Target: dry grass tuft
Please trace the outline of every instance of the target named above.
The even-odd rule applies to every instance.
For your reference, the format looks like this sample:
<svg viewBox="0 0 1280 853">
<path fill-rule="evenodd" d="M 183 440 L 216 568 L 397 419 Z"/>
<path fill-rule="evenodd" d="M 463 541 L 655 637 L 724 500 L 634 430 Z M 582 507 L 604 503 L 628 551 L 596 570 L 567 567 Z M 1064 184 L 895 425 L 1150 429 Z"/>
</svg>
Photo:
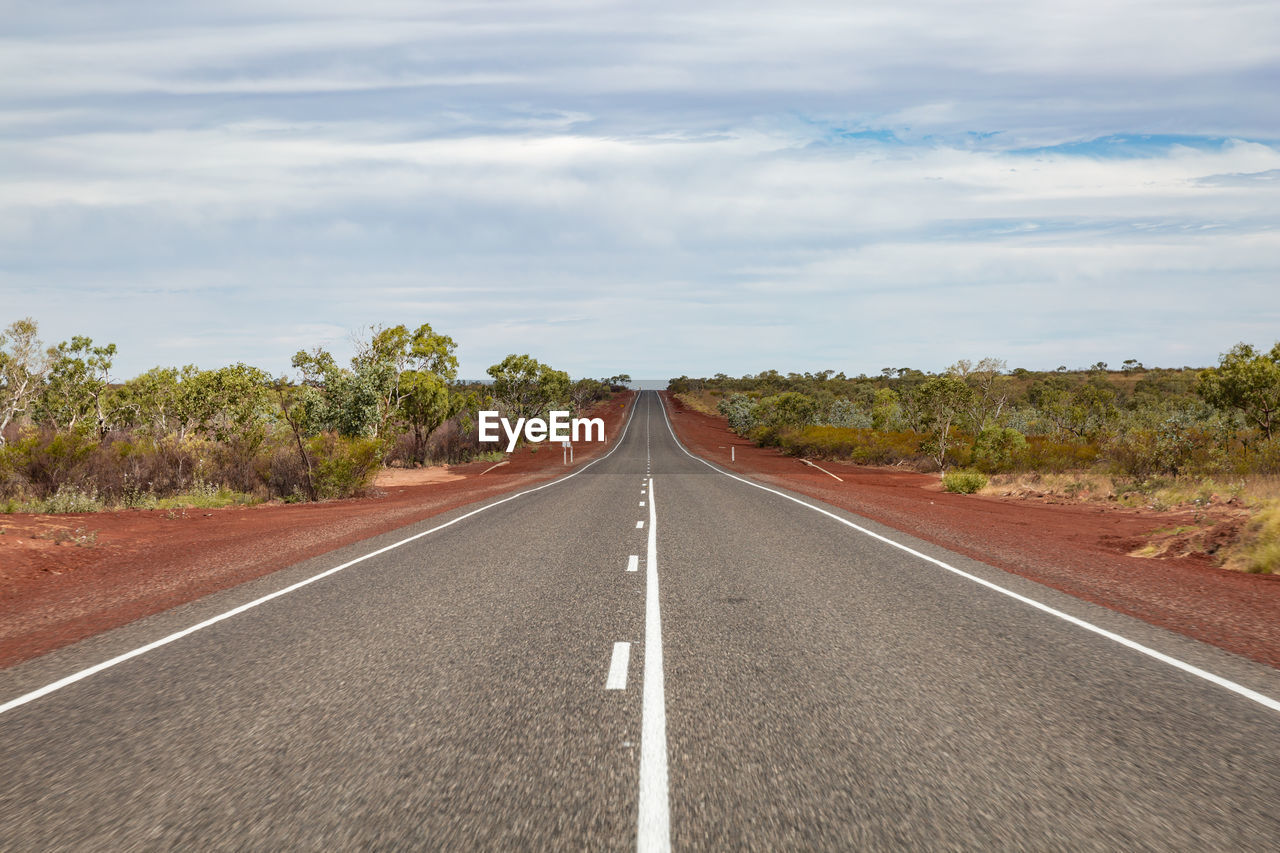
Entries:
<svg viewBox="0 0 1280 853">
<path fill-rule="evenodd" d="M 1251 573 L 1273 573 L 1280 569 L 1280 501 L 1272 501 L 1259 508 L 1246 526 L 1239 540 L 1232 549 L 1224 564 L 1228 568 Z"/>
</svg>

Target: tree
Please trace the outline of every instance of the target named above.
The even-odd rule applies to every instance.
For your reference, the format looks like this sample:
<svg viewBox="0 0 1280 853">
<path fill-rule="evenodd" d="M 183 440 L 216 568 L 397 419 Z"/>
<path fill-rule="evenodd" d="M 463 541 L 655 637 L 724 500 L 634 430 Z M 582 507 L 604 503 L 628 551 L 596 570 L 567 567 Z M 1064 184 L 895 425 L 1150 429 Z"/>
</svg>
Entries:
<svg viewBox="0 0 1280 853">
<path fill-rule="evenodd" d="M 572 411 L 578 413 L 583 411 L 592 404 L 605 398 L 614 384 L 626 384 L 602 381 L 588 378 L 583 378 L 573 383 L 569 390 L 569 399 Z"/>
<path fill-rule="evenodd" d="M 811 425 L 821 409 L 819 405 L 809 396 L 799 392 L 789 391 L 763 398 L 755 405 L 753 413 L 760 424 L 774 431 L 797 428 Z"/>
<path fill-rule="evenodd" d="M 26 414 L 29 408 L 41 392 L 44 379 L 51 366 L 52 354 L 45 351 L 37 336 L 38 330 L 36 322 L 29 317 L 14 322 L 0 333 L 0 446 L 4 446 L 4 430 L 21 415 Z"/>
<path fill-rule="evenodd" d="M 1096 434 L 1115 418 L 1118 412 L 1115 403 L 1116 392 L 1102 376 L 1069 389 L 1063 384 L 1042 384 L 1033 388 L 1033 401 L 1041 413 L 1056 426 L 1059 431 L 1080 438 L 1087 438 Z"/>
<path fill-rule="evenodd" d="M 1269 352 L 1261 353 L 1248 344 L 1240 343 L 1220 357 L 1219 367 L 1201 372 L 1197 391 L 1205 401 L 1222 410 L 1237 409 L 1270 440 L 1280 425 L 1276 422 L 1280 416 L 1280 341 Z"/>
<path fill-rule="evenodd" d="M 338 367 L 331 353 L 317 347 L 310 352 L 300 351 L 292 358 L 292 366 L 301 372 L 304 389 L 297 394 L 292 406 L 300 428 L 309 436 L 327 429 L 348 437 L 377 435 L 386 385 L 385 364 L 372 360 L 362 361 L 354 371 Z"/>
<path fill-rule="evenodd" d="M 873 430 L 886 431 L 898 426 L 902 413 L 898 394 L 889 388 L 880 388 L 875 390 L 871 407 L 871 423 Z"/>
<path fill-rule="evenodd" d="M 495 398 L 511 417 L 526 418 L 541 415 L 553 407 L 567 402 L 571 380 L 566 372 L 555 370 L 526 354 L 520 355 L 511 354 L 498 364 L 489 367 L 486 372 L 493 378 L 492 391 Z"/>
<path fill-rule="evenodd" d="M 270 375 L 261 369 L 242 363 L 199 372 L 184 367 L 175 416 L 179 419 L 181 434 L 188 429 L 196 429 L 215 440 L 223 442 L 265 425 L 272 381 Z"/>
<path fill-rule="evenodd" d="M 110 371 L 116 351 L 116 345 L 94 346 L 91 338 L 84 336 L 74 336 L 70 341 L 61 342 L 50 354 L 53 360 L 39 406 L 39 417 L 57 427 L 71 429 L 90 415 L 95 416 L 99 434 L 106 434 L 107 424 L 104 397 L 110 381 Z"/>
<path fill-rule="evenodd" d="M 931 455 L 941 470 L 945 468 L 946 454 L 951 445 L 951 429 L 971 404 L 974 392 L 964 381 L 952 375 L 945 374 L 929 378 L 913 390 L 912 399 L 918 424 L 927 437 L 921 448 Z"/>
<path fill-rule="evenodd" d="M 980 433 L 998 421 L 1009 397 L 1009 379 L 1004 374 L 1006 362 L 989 356 L 975 364 L 962 359 L 948 369 L 949 374 L 963 380 L 973 391 L 966 408 L 966 412 L 976 433 Z"/>
<path fill-rule="evenodd" d="M 440 375 L 427 371 L 410 370 L 404 373 L 401 378 L 402 396 L 400 410 L 401 416 L 411 429 L 414 445 L 414 460 L 421 465 L 427 462 L 427 443 L 430 436 L 445 421 L 457 414 L 464 398 L 450 389 L 447 381 Z"/>
<path fill-rule="evenodd" d="M 373 431 L 375 437 L 381 434 L 409 395 L 417 393 L 421 405 L 428 385 L 435 387 L 428 396 L 436 395 L 442 387 L 447 394 L 447 382 L 455 379 L 457 369 L 456 344 L 449 336 L 435 333 L 429 324 L 423 324 L 411 332 L 403 324 L 391 327 L 371 329 L 368 339 L 356 338 L 357 352 L 352 361 L 352 371 L 364 383 L 376 390 L 378 415 Z M 407 385 L 404 380 L 411 371 L 414 375 Z M 424 410 L 419 404 L 415 410 L 421 415 Z M 425 376 L 435 376 L 437 381 L 428 381 Z"/>
</svg>

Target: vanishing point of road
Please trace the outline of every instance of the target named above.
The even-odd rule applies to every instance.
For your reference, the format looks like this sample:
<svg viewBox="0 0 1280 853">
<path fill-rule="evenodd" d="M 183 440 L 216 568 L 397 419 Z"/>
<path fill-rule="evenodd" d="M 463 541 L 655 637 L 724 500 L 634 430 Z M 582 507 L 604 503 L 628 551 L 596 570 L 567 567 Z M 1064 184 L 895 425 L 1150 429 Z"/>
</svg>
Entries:
<svg viewBox="0 0 1280 853">
<path fill-rule="evenodd" d="M 118 629 L 0 673 L 0 850 L 784 849 L 807 850 L 1280 850 L 1280 672 L 1070 597 L 826 505 L 752 482 L 690 455 L 677 442 L 658 394 L 644 392 L 610 453 L 554 482 L 448 513 Z"/>
</svg>

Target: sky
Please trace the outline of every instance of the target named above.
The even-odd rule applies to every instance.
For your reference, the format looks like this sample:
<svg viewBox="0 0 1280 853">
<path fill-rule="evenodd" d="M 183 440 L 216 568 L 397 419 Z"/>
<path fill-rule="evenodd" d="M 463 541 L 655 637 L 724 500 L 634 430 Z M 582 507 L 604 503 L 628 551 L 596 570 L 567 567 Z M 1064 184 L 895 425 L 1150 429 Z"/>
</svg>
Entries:
<svg viewBox="0 0 1280 853">
<path fill-rule="evenodd" d="M 510 352 L 528 353 L 576 376 L 666 377 L 833 369 L 851 375 L 907 366 L 929 371 L 989 355 L 1032 370 L 1137 359 L 1150 366 L 1208 366 L 1239 340 L 1269 347 L 1280 335 L 1280 6 L 1272 0 L 809 2 L 377 2 L 6 0 L 0 26 L 0 325 L 31 315 L 49 344 L 78 334 L 118 345 L 114 374 L 123 379 L 157 365 L 250 363 L 284 375 L 294 351 L 320 346 L 348 356 L 352 336 L 371 326 L 426 323 L 457 341 L 462 376 L 475 378 Z"/>
</svg>

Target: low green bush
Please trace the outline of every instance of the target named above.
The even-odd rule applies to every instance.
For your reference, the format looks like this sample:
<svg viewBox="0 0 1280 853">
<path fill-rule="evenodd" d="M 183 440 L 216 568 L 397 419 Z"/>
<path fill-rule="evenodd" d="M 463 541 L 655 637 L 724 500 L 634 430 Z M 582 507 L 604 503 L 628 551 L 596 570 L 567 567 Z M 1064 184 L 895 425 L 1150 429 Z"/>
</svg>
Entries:
<svg viewBox="0 0 1280 853">
<path fill-rule="evenodd" d="M 1027 436 L 1026 447 L 1017 463 L 1015 470 L 1036 471 L 1042 473 L 1053 473 L 1092 468 L 1099 458 L 1100 450 L 1097 444 L 1080 440 L 1063 440 L 1050 436 Z"/>
<path fill-rule="evenodd" d="M 1018 430 L 1011 428 L 991 427 L 982 431 L 974 441 L 971 456 L 971 464 L 985 473 L 1006 473 L 1015 470 L 1026 453 L 1027 440 Z"/>
<path fill-rule="evenodd" d="M 310 439 L 307 443 L 313 466 L 312 476 L 317 498 L 322 500 L 355 496 L 367 490 L 381 467 L 383 446 L 379 440 L 359 437 L 349 438 L 327 433 Z"/>
<path fill-rule="evenodd" d="M 51 496 L 43 500 L 32 502 L 22 509 L 27 512 L 60 514 L 69 513 L 86 513 L 99 512 L 105 508 L 95 489 L 86 491 L 70 486 L 62 486 Z"/>
<path fill-rule="evenodd" d="M 785 431 L 778 436 L 778 443 L 784 453 L 796 456 L 848 460 L 863 464 L 893 464 L 906 460 L 916 460 L 922 457 L 920 450 L 921 437 L 915 432 L 890 432 L 867 429 L 827 426 L 810 426 L 799 429 Z"/>
<path fill-rule="evenodd" d="M 979 471 L 971 469 L 953 469 L 943 474 L 942 483 L 945 491 L 962 494 L 973 494 L 985 487 L 989 479 Z"/>
</svg>

